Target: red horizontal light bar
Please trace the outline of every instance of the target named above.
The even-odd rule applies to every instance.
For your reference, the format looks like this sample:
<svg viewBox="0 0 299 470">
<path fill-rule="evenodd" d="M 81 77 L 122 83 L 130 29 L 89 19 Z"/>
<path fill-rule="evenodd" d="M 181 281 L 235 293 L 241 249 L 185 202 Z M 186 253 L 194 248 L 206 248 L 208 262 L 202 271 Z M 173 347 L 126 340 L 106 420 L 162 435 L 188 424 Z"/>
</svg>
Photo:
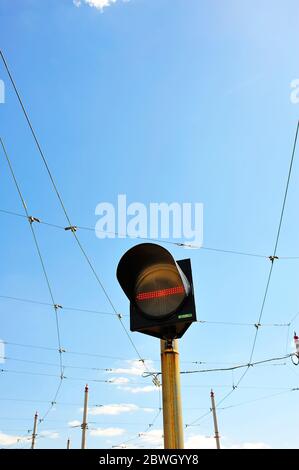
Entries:
<svg viewBox="0 0 299 470">
<path fill-rule="evenodd" d="M 169 288 L 160 290 L 140 293 L 136 296 L 136 300 L 140 301 L 145 300 L 153 299 L 179 294 L 185 294 L 185 290 L 183 286 L 179 286 L 177 287 Z"/>
</svg>

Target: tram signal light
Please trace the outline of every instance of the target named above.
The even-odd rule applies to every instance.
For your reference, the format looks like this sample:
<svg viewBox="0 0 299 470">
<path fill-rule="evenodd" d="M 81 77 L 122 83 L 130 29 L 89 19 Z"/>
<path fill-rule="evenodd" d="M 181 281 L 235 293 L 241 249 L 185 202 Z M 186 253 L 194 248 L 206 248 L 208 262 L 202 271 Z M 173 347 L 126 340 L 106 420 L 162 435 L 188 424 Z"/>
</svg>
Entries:
<svg viewBox="0 0 299 470">
<path fill-rule="evenodd" d="M 151 243 L 144 243 L 136 246 L 125 253 L 118 264 L 117 273 L 117 278 L 130 303 L 130 331 L 138 331 L 155 337 L 168 339 L 179 338 L 183 335 L 192 322 L 196 321 L 196 315 L 193 288 L 191 264 L 189 259 L 175 261 L 171 254 L 162 246 Z"/>
</svg>

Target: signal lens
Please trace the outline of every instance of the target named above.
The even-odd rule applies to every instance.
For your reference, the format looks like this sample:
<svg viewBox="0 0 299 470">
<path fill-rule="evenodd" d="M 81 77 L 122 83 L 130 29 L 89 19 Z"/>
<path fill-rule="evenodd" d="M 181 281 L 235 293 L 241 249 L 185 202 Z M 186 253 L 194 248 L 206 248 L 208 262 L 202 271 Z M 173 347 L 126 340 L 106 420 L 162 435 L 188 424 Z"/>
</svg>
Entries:
<svg viewBox="0 0 299 470">
<path fill-rule="evenodd" d="M 184 294 L 185 292 L 183 285 L 178 287 L 175 287 L 166 289 L 162 289 L 157 291 L 148 292 L 140 293 L 137 295 L 136 299 L 140 301 L 149 299 L 153 299 L 155 298 L 178 294 Z"/>
<path fill-rule="evenodd" d="M 171 314 L 179 308 L 186 296 L 186 290 L 178 271 L 175 266 L 167 264 L 157 264 L 152 266 L 151 266 L 141 272 L 136 282 L 135 299 L 137 305 L 146 315 L 157 318 L 160 317 L 162 318 Z"/>
</svg>

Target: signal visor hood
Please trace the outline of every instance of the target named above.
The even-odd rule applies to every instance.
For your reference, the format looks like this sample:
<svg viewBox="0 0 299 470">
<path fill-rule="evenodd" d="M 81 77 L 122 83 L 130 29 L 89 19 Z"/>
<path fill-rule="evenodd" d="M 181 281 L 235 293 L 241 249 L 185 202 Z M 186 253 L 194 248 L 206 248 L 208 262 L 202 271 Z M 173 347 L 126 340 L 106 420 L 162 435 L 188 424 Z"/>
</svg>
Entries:
<svg viewBox="0 0 299 470">
<path fill-rule="evenodd" d="M 178 271 L 178 267 L 176 262 L 170 253 L 164 248 L 159 245 L 151 243 L 142 243 L 132 248 L 125 253 L 119 262 L 116 275 L 119 283 L 129 300 L 133 299 L 135 294 L 134 290 L 136 285 L 136 281 L 141 271 L 145 270 L 147 267 L 156 264 L 166 264 L 173 265 Z"/>
</svg>

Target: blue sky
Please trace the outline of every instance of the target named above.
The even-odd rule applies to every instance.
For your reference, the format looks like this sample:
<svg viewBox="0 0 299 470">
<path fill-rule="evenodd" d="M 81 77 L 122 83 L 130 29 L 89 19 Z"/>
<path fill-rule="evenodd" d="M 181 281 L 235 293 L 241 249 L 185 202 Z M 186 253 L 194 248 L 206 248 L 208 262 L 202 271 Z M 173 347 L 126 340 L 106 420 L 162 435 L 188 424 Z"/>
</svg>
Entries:
<svg viewBox="0 0 299 470">
<path fill-rule="evenodd" d="M 298 41 L 298 3 L 291 0 L 286 2 L 270 1 L 135 0 L 114 2 L 100 10 L 83 0 L 77 7 L 71 0 L 17 1 L 0 0 L 1 47 L 13 73 L 66 206 L 75 224 L 94 228 L 96 221 L 95 206 L 104 201 L 115 203 L 118 194 L 126 194 L 129 202 L 202 202 L 204 206 L 204 246 L 272 255 L 299 109 L 299 104 L 291 103 L 291 82 L 299 78 L 298 55 L 294 52 Z M 68 428 L 69 421 L 81 421 L 84 385 L 90 383 L 90 403 L 108 405 L 101 414 L 90 416 L 89 447 L 109 447 L 135 437 L 151 423 L 159 406 L 159 393 L 151 388 L 151 381 L 134 374 L 136 355 L 115 317 L 65 310 L 59 311 L 62 343 L 66 350 L 110 356 L 103 358 L 65 353 L 64 363 L 75 367 L 130 369 L 113 373 L 66 368 L 65 375 L 79 380 L 64 380 L 55 407 L 40 426 L 37 447 L 65 447 L 69 435 L 75 448 L 80 446 L 80 428 Z M 298 384 L 298 373 L 288 359 L 286 365 L 255 367 L 222 406 L 237 405 L 286 390 L 285 394 L 219 411 L 219 426 L 225 447 L 244 446 L 296 447 L 297 417 L 295 411 L 298 392 L 286 392 Z M 197 250 L 169 247 L 175 259 L 192 258 L 198 318 L 210 321 L 255 323 L 258 318 L 269 269 L 268 259 Z M 0 129 L 31 215 L 65 226 L 64 218 L 2 64 L 0 74 L 5 86 L 5 103 L 0 105 Z M 37 233 L 57 303 L 62 305 L 101 311 L 112 311 L 69 232 L 38 224 Z M 50 302 L 49 296 L 26 220 L 1 213 L 1 295 Z M 15 444 L 15 438 L 30 429 L 36 408 L 42 417 L 57 388 L 58 378 L 9 372 L 1 374 L 0 415 L 0 445 Z M 182 370 L 197 367 L 189 362 L 242 363 L 248 361 L 255 331 L 254 326 L 199 324 L 193 324 L 180 343 Z M 57 348 L 54 312 L 49 307 L 0 298 L 2 339 L 8 342 Z M 114 275 L 120 256 L 137 242 L 126 239 L 98 239 L 92 231 L 78 231 L 79 235 L 118 311 L 128 314 L 128 303 Z M 280 259 L 275 265 L 263 319 L 265 323 L 288 323 L 298 312 L 298 260 Z M 220 401 L 241 373 L 219 372 L 182 377 L 184 423 L 188 424 L 208 410 L 211 385 Z M 298 160 L 296 156 L 278 250 L 279 256 L 298 256 Z M 291 326 L 288 341 L 286 327 L 261 327 L 253 359 L 279 356 L 292 351 L 292 331 L 299 328 L 298 319 Z M 0 159 L 2 210 L 23 212 L 4 158 Z M 58 364 L 58 352 L 7 345 L 5 355 L 12 358 Z M 185 429 L 188 446 L 214 446 L 212 420 L 210 415 L 197 426 Z M 159 370 L 159 341 L 134 332 L 132 336 L 142 356 L 154 360 L 153 366 Z M 6 360 L 3 368 L 20 372 L 59 374 L 59 367 Z M 132 446 L 159 446 L 162 424 L 160 415 L 148 433 L 131 441 Z M 130 381 L 119 385 L 91 381 L 119 377 Z"/>
</svg>

